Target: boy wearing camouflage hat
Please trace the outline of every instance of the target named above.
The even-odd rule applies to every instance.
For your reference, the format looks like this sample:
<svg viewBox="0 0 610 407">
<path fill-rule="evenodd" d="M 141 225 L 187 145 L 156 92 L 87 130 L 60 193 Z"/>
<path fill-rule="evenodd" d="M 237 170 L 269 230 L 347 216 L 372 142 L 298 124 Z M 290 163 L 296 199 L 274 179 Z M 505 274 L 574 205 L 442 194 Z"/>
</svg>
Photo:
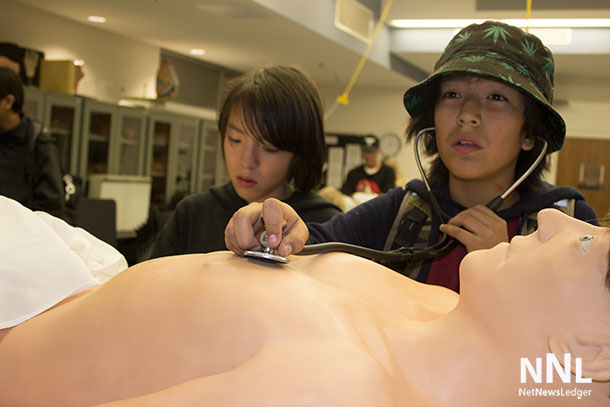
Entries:
<svg viewBox="0 0 610 407">
<path fill-rule="evenodd" d="M 268 237 L 283 235 L 278 253 L 283 256 L 299 252 L 305 244 L 338 241 L 380 250 L 410 247 L 421 249 L 436 244 L 444 233 L 456 239 L 458 244 L 449 252 L 434 259 L 391 265 L 396 270 L 422 282 L 444 286 L 459 292 L 459 264 L 467 252 L 492 247 L 519 234 L 526 234 L 535 230 L 535 214 L 542 209 L 554 206 L 580 219 L 597 223 L 596 213 L 575 188 L 552 186 L 542 180 L 542 172 L 548 168 L 550 153 L 561 148 L 565 135 L 565 122 L 552 106 L 554 65 L 552 54 L 537 37 L 516 27 L 492 21 L 465 27 L 452 39 L 435 65 L 434 72 L 426 79 L 410 88 L 404 95 L 404 104 L 412 119 L 406 136 L 411 142 L 424 128 L 422 150 L 433 160 L 427 175 L 432 195 L 421 180 L 413 180 L 403 189 L 394 189 L 322 224 L 304 224 L 290 209 L 273 202 L 244 208 L 229 224 L 226 231 L 227 247 L 241 254 L 243 242 L 255 242 L 250 226 L 264 216 Z M 490 202 L 507 191 L 527 170 L 540 154 L 542 161 L 520 185 L 502 201 L 496 213 L 487 206 Z M 442 217 L 431 208 L 431 197 L 437 201 Z M 283 220 L 287 226 L 280 233 L 279 226 Z"/>
<path fill-rule="evenodd" d="M 508 242 L 514 235 L 531 233 L 535 228 L 535 214 L 541 209 L 554 206 L 580 219 L 596 221 L 597 215 L 576 189 L 569 187 L 556 187 L 544 182 L 541 176 L 550 163 L 549 154 L 560 149 L 565 137 L 565 124 L 561 116 L 553 109 L 554 63 L 551 51 L 535 36 L 510 25 L 489 21 L 479 25 L 473 24 L 463 29 L 452 39 L 435 65 L 435 70 L 427 79 L 409 89 L 404 95 L 404 103 L 412 119 L 407 131 L 409 141 L 423 128 L 434 127 L 435 131 L 427 132 L 424 150 L 433 159 L 427 174 L 432 190 L 449 220 L 445 226 L 434 214 L 425 223 L 434 231 L 439 230 L 458 240 L 460 244 L 444 257 L 423 264 L 416 271 L 418 280 L 440 285 L 459 291 L 458 265 L 466 252 L 492 247 L 501 242 Z M 522 183 L 504 200 L 497 213 L 485 205 L 505 191 L 526 171 L 541 151 L 542 139 L 549 145 L 542 161 Z M 407 183 L 407 189 L 427 200 L 428 193 L 420 180 Z M 433 244 L 438 238 L 438 233 L 431 232 L 427 244 Z"/>
</svg>

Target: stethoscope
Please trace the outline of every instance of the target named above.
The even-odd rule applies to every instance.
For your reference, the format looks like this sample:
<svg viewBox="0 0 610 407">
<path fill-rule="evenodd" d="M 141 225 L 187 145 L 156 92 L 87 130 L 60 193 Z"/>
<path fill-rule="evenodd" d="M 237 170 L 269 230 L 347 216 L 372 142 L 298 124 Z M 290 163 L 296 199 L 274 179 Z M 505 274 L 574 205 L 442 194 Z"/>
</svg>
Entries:
<svg viewBox="0 0 610 407">
<path fill-rule="evenodd" d="M 433 259 L 442 256 L 450 251 L 457 245 L 458 241 L 444 234 L 440 241 L 435 244 L 422 249 L 416 249 L 409 247 L 402 247 L 388 251 L 377 250 L 351 244 L 339 242 L 331 242 L 307 245 L 297 255 L 309 255 L 333 252 L 343 252 L 375 260 L 387 262 L 408 262 Z M 414 154 L 417 166 L 428 193 L 432 209 L 442 222 L 446 223 L 450 218 L 442 210 L 432 191 L 420 159 L 418 146 L 421 136 L 435 131 L 434 126 L 423 129 L 417 133 L 414 143 Z M 528 168 L 505 192 L 491 200 L 486 206 L 495 212 L 507 197 L 526 179 L 539 164 L 546 153 L 548 145 L 544 139 L 536 139 L 542 142 L 541 150 L 537 157 Z M 288 263 L 288 259 L 277 254 L 276 250 L 268 245 L 266 239 L 266 232 L 262 232 L 259 236 L 259 241 L 264 248 L 263 252 L 249 250 L 244 252 L 245 256 L 254 257 L 277 262 Z"/>
</svg>

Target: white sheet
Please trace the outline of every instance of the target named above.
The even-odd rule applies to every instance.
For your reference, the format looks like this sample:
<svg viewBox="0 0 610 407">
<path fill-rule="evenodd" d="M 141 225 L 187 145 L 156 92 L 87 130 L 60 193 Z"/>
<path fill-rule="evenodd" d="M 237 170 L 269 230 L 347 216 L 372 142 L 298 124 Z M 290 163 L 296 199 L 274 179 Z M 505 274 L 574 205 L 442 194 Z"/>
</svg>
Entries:
<svg viewBox="0 0 610 407">
<path fill-rule="evenodd" d="M 62 220 L 42 212 L 33 212 L 12 199 L 0 196 L 0 329 L 15 326 L 51 307 L 71 295 L 98 284 L 104 282 L 127 267 L 124 257 L 115 249 L 82 229 L 72 227 Z"/>
</svg>

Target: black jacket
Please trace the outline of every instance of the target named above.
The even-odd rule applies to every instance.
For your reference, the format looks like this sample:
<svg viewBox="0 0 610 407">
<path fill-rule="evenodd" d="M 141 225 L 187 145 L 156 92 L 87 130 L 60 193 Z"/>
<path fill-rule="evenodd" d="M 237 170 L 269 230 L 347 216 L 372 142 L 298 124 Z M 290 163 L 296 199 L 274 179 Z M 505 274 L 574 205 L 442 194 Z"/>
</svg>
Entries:
<svg viewBox="0 0 610 407">
<path fill-rule="evenodd" d="M 235 211 L 248 203 L 238 196 L 231 183 L 219 187 L 215 187 L 206 192 L 198 193 L 187 197 L 178 204 L 168 223 L 164 226 L 153 247 L 151 258 L 188 253 L 203 253 L 221 250 L 226 250 L 224 239 L 224 232 L 226 225 Z M 305 222 L 323 222 L 341 212 L 339 208 L 314 192 L 300 194 L 296 192 L 283 202 L 290 205 Z"/>
<path fill-rule="evenodd" d="M 403 188 L 393 189 L 357 206 L 348 212 L 335 217 L 330 221 L 323 224 L 307 224 L 310 233 L 307 244 L 321 243 L 334 241 L 349 243 L 379 250 L 383 250 L 386 240 L 405 194 L 409 191 L 415 192 L 425 200 L 429 198 L 423 180 L 412 180 Z M 518 202 L 512 206 L 497 212 L 498 216 L 508 221 L 515 218 L 519 218 L 521 222 L 525 222 L 530 214 L 535 213 L 544 208 L 552 207 L 555 202 L 565 199 L 575 199 L 575 206 L 574 217 L 598 225 L 597 215 L 594 210 L 585 200 L 584 196 L 575 188 L 567 186 L 560 187 L 545 183 L 545 187 L 538 191 L 530 191 L 523 193 Z M 449 217 L 453 217 L 466 208 L 451 199 L 448 186 L 433 190 L 441 208 Z M 433 214 L 431 222 L 432 231 L 430 235 L 429 243 L 437 242 L 439 237 L 439 218 Z"/>
<path fill-rule="evenodd" d="M 62 174 L 58 151 L 55 140 L 45 132 L 41 132 L 36 138 L 36 142 L 32 148 L 29 143 L 29 132 L 31 131 L 32 121 L 29 117 L 22 116 L 19 125 L 10 131 L 0 134 L 0 194 L 18 201 L 30 209 L 44 211 L 60 218 L 64 218 L 64 199 Z"/>
</svg>

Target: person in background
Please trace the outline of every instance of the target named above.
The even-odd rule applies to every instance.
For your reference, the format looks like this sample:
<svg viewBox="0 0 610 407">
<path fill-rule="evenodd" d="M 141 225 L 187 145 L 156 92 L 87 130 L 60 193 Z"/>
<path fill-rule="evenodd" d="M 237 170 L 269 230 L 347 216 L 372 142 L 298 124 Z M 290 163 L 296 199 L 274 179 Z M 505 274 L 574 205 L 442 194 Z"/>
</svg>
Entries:
<svg viewBox="0 0 610 407">
<path fill-rule="evenodd" d="M 60 159 L 55 140 L 43 130 L 41 125 L 36 123 L 22 112 L 24 100 L 24 93 L 22 83 L 18 73 L 8 67 L 0 66 L 0 194 L 13 199 L 33 210 L 43 211 L 60 218 L 65 218 L 65 196 Z"/>
<path fill-rule="evenodd" d="M 364 164 L 350 170 L 341 189 L 342 193 L 350 196 L 358 192 L 362 192 L 370 194 L 380 194 L 388 191 L 396 186 L 396 175 L 394 169 L 382 162 L 378 138 L 373 135 L 368 135 L 363 137 L 361 148 Z"/>
<path fill-rule="evenodd" d="M 421 146 L 432 160 L 427 178 L 444 217 L 432 210 L 431 196 L 421 179 L 413 180 L 404 188 L 396 188 L 322 224 L 305 223 L 288 207 L 272 199 L 243 208 L 234 215 L 225 232 L 227 247 L 237 253 L 260 246 L 255 234 L 264 224 L 268 243 L 278 247 L 279 256 L 300 252 L 305 244 L 339 241 L 379 250 L 409 247 L 420 249 L 436 244 L 444 233 L 459 243 L 445 254 L 431 259 L 391 265 L 394 269 L 421 282 L 444 286 L 455 291 L 460 290 L 459 265 L 466 253 L 492 247 L 501 242 L 508 242 L 516 235 L 526 235 L 536 230 L 536 213 L 544 208 L 555 207 L 579 219 L 596 223 L 598 216 L 579 191 L 571 187 L 557 187 L 544 181 L 542 175 L 550 160 L 549 154 L 562 148 L 566 130 L 564 120 L 553 107 L 554 66 L 552 53 L 536 36 L 501 22 L 489 21 L 466 27 L 453 37 L 436 63 L 434 73 L 406 91 L 403 102 L 412 119 L 406 131 L 411 142 L 421 130 L 427 129 Z M 525 173 L 542 151 L 543 140 L 549 144 L 542 161 L 516 189 L 502 200 L 497 212 L 486 206 L 503 194 Z"/>
<path fill-rule="evenodd" d="M 321 182 L 323 165 L 326 155 L 321 100 L 317 86 L 306 72 L 296 66 L 286 65 L 272 65 L 259 68 L 229 81 L 219 107 L 218 127 L 222 137 L 224 156 L 230 182 L 205 192 L 192 195 L 180 201 L 170 219 L 160 233 L 153 247 L 151 257 L 190 253 L 201 253 L 219 250 L 226 250 L 223 233 L 227 223 L 235 211 L 251 202 L 261 202 L 269 198 L 278 199 L 291 207 L 304 219 L 311 222 L 322 222 L 341 212 L 339 208 L 314 192 Z"/>
</svg>

